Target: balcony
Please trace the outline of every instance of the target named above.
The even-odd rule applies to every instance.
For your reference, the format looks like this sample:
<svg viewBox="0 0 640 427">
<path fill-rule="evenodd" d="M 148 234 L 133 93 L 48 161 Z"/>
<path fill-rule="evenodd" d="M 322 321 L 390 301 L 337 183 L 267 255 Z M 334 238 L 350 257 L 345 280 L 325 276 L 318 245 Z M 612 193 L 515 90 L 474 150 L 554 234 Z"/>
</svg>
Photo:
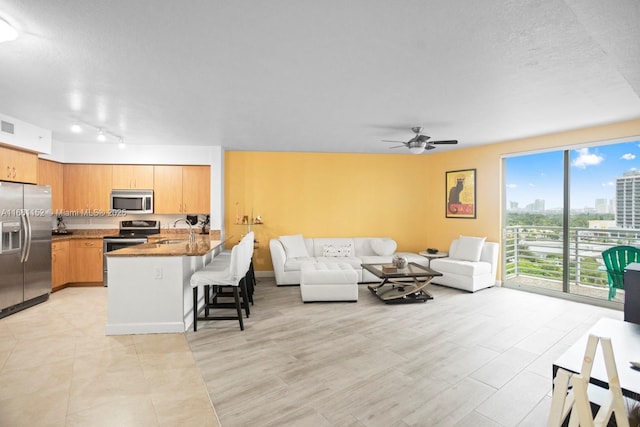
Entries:
<svg viewBox="0 0 640 427">
<path fill-rule="evenodd" d="M 503 281 L 506 286 L 515 287 L 544 289 L 550 291 L 563 292 L 584 297 L 608 301 L 608 282 L 601 253 L 606 249 L 620 245 L 640 246 L 640 230 L 575 228 L 569 228 L 569 269 L 568 288 L 563 288 L 563 253 L 562 228 L 553 226 L 512 226 L 504 228 L 504 243 L 503 264 L 504 268 Z M 619 303 L 624 303 L 624 291 L 618 290 L 617 295 L 612 301 Z"/>
</svg>

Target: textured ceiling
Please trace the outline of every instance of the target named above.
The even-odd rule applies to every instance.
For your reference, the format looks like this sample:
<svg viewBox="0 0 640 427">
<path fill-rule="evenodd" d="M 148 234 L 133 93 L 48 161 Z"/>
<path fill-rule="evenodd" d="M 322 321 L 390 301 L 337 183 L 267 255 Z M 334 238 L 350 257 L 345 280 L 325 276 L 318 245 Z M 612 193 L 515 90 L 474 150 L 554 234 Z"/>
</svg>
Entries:
<svg viewBox="0 0 640 427">
<path fill-rule="evenodd" d="M 76 136 L 68 130 L 75 119 L 122 136 L 128 144 L 222 145 L 228 150 L 403 153 L 404 149 L 390 151 L 383 139 L 411 139 L 411 126 L 421 126 L 434 139 L 459 139 L 459 146 L 439 146 L 439 151 L 620 121 L 640 117 L 640 2 L 636 0 L 541 0 L 537 1 L 411 0 L 276 0 L 272 1 L 168 0 L 0 0 L 0 15 L 22 33 L 18 40 L 0 44 L 0 112 L 52 130 L 54 140 L 62 142 L 94 142 L 95 129 Z"/>
</svg>

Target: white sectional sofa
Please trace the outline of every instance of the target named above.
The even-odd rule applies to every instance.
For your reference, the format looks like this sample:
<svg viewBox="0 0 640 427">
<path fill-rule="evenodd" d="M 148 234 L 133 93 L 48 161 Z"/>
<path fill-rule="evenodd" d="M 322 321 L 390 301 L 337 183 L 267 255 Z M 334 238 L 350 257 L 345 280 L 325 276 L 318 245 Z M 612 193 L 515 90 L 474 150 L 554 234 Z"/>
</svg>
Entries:
<svg viewBox="0 0 640 427">
<path fill-rule="evenodd" d="M 484 238 L 464 236 L 460 236 L 460 238 L 452 241 L 449 250 L 449 257 L 434 259 L 430 263 L 431 268 L 444 275 L 434 278 L 431 283 L 452 287 L 471 292 L 496 285 L 499 248 L 499 244 L 494 242 L 486 242 Z"/>
<path fill-rule="evenodd" d="M 379 279 L 367 271 L 363 271 L 361 265 L 371 263 L 391 263 L 393 256 L 397 254 L 405 256 L 409 262 L 415 262 L 421 265 L 427 266 L 429 262 L 426 258 L 414 253 L 402 252 L 396 252 L 397 244 L 392 238 L 384 237 L 304 238 L 302 235 L 284 236 L 270 240 L 270 248 L 275 277 L 277 285 L 300 285 L 301 267 L 306 262 L 319 263 L 346 263 L 352 266 L 357 274 L 359 283 L 368 283 L 379 282 Z"/>
</svg>

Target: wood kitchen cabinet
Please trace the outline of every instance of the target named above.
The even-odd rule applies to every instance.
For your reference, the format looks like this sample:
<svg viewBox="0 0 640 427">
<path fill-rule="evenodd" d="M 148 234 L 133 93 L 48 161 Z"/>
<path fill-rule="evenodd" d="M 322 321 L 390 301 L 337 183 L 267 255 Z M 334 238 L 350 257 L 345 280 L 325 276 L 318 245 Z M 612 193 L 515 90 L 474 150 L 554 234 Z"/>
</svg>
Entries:
<svg viewBox="0 0 640 427">
<path fill-rule="evenodd" d="M 103 278 L 103 244 L 102 239 L 70 239 L 70 245 L 69 282 L 102 282 Z"/>
<path fill-rule="evenodd" d="M 63 191 L 64 187 L 63 182 L 63 164 L 43 159 L 38 159 L 38 185 L 47 185 L 51 186 L 51 208 L 54 214 L 55 214 L 63 209 Z"/>
<path fill-rule="evenodd" d="M 112 183 L 112 165 L 80 164 L 65 164 L 63 170 L 64 202 L 64 206 L 65 210 L 86 212 L 87 215 L 91 213 L 86 210 L 108 213 L 110 206 L 110 194 Z"/>
<path fill-rule="evenodd" d="M 112 174 L 112 189 L 153 189 L 154 183 L 154 167 L 151 165 L 113 165 Z"/>
<path fill-rule="evenodd" d="M 38 159 L 37 154 L 0 146 L 0 180 L 16 182 L 37 184 L 38 176 Z"/>
<path fill-rule="evenodd" d="M 154 166 L 154 210 L 155 214 L 196 213 L 210 213 L 210 166 Z"/>
<path fill-rule="evenodd" d="M 52 291 L 58 290 L 64 287 L 65 284 L 69 282 L 69 272 L 70 254 L 69 243 L 68 239 L 63 241 L 52 241 Z"/>
</svg>

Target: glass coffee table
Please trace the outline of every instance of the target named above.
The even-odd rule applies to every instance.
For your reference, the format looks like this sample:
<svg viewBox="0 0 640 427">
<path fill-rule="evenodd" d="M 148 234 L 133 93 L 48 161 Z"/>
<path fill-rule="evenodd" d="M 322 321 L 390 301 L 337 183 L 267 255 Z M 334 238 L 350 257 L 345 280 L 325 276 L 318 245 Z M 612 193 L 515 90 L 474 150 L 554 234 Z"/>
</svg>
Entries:
<svg viewBox="0 0 640 427">
<path fill-rule="evenodd" d="M 425 288 L 429 284 L 433 277 L 442 276 L 442 274 L 429 268 L 413 262 L 411 262 L 404 268 L 393 271 L 386 271 L 382 268 L 389 264 L 362 264 L 362 268 L 368 271 L 381 279 L 381 283 L 374 285 L 369 285 L 368 289 L 381 300 L 388 304 L 399 304 L 406 303 L 425 302 L 434 298 Z"/>
</svg>

